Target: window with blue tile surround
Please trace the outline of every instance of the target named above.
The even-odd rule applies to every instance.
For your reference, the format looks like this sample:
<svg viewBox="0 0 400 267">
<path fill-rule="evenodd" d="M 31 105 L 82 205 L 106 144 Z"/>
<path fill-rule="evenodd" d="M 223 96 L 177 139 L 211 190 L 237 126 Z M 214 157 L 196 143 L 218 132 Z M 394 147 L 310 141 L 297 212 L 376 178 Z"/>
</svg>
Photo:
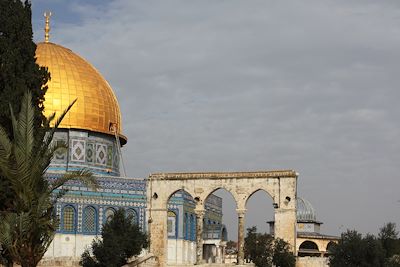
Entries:
<svg viewBox="0 0 400 267">
<path fill-rule="evenodd" d="M 75 209 L 71 206 L 68 206 L 64 207 L 62 215 L 63 219 L 62 224 L 62 230 L 68 232 L 75 232 L 76 228 L 76 221 L 75 217 L 76 217 Z"/>
<path fill-rule="evenodd" d="M 85 233 L 96 233 L 97 225 L 96 226 L 97 218 L 97 213 L 95 208 L 91 206 L 86 206 L 83 212 L 83 214 L 82 231 Z"/>
<path fill-rule="evenodd" d="M 129 216 L 132 217 L 132 221 L 134 224 L 138 224 L 139 223 L 138 216 L 136 210 L 132 209 L 128 209 L 126 212 L 126 216 L 129 217 Z"/>
</svg>

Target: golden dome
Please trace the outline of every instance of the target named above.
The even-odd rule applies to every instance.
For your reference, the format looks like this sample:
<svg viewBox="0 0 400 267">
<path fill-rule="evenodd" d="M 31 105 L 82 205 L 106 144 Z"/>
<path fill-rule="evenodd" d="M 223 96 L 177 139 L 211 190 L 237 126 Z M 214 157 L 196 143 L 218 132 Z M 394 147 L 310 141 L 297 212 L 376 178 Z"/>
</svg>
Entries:
<svg viewBox="0 0 400 267">
<path fill-rule="evenodd" d="M 111 87 L 98 71 L 89 63 L 71 50 L 56 44 L 48 42 L 38 43 L 36 51 L 37 63 L 42 66 L 48 67 L 51 77 L 45 97 L 45 115 L 48 116 L 54 112 L 59 116 L 73 100 L 77 98 L 77 101 L 62 121 L 60 128 L 68 128 L 81 129 L 113 135 L 114 135 L 113 126 L 120 139 L 122 144 L 126 144 L 127 138 L 121 134 L 121 115 L 119 105 Z"/>
</svg>

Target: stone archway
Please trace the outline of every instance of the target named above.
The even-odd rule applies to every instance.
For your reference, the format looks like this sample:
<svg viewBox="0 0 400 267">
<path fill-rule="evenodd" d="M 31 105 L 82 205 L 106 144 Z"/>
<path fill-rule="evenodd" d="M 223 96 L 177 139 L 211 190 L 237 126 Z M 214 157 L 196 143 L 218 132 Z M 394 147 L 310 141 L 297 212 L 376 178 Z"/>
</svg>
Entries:
<svg viewBox="0 0 400 267">
<path fill-rule="evenodd" d="M 205 212 L 204 203 L 207 197 L 217 189 L 223 188 L 230 192 L 234 198 L 237 206 L 238 222 L 238 264 L 241 265 L 244 261 L 244 240 L 246 204 L 247 199 L 256 191 L 261 189 L 265 191 L 270 195 L 274 203 L 275 229 L 275 237 L 281 238 L 290 244 L 294 253 L 296 253 L 296 204 L 297 180 L 297 173 L 291 170 L 278 171 L 242 172 L 216 172 L 194 173 L 158 173 L 149 175 L 147 190 L 147 202 L 150 237 L 150 250 L 159 260 L 160 266 L 166 266 L 167 232 L 167 204 L 168 200 L 172 194 L 179 190 L 184 190 L 194 197 L 196 204 L 196 240 L 197 244 L 196 259 L 196 264 L 201 264 L 202 258 L 202 247 L 203 217 Z"/>
</svg>

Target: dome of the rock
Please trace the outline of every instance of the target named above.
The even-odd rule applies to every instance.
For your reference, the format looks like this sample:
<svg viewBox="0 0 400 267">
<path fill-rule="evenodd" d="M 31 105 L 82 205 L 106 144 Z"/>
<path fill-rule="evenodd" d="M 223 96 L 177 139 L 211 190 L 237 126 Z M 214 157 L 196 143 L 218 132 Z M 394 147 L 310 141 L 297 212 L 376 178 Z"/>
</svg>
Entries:
<svg viewBox="0 0 400 267">
<path fill-rule="evenodd" d="M 42 42 L 37 45 L 36 54 L 38 65 L 47 67 L 52 79 L 48 83 L 48 89 L 45 96 L 45 115 L 48 116 L 54 112 L 59 116 L 74 99 L 78 100 L 63 120 L 59 128 L 76 129 L 86 130 L 96 132 L 112 135 L 117 134 L 123 145 L 128 140 L 122 134 L 120 109 L 116 98 L 110 85 L 94 67 L 84 59 L 69 49 L 53 43 L 47 42 Z"/>
</svg>

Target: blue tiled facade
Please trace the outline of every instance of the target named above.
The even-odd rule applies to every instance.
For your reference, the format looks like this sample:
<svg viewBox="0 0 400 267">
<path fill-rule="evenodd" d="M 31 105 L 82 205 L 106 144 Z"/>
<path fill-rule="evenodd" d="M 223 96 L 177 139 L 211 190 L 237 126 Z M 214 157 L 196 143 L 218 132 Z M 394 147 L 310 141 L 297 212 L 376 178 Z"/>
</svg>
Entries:
<svg viewBox="0 0 400 267">
<path fill-rule="evenodd" d="M 68 189 L 67 193 L 59 200 L 56 206 L 56 211 L 60 221 L 58 233 L 67 234 L 100 235 L 102 226 L 115 211 L 121 208 L 126 210 L 127 214 L 130 214 L 143 231 L 147 231 L 146 212 L 146 194 L 147 180 L 140 178 L 121 178 L 119 170 L 119 155 L 118 143 L 113 136 L 85 131 L 66 129 L 61 129 L 56 133 L 54 141 L 68 143 L 68 149 L 57 153 L 54 158 L 46 174 L 49 181 L 56 179 L 67 171 L 85 168 L 93 172 L 99 184 L 99 188 L 94 190 L 74 181 L 68 183 L 63 189 Z M 195 202 L 189 194 L 183 191 L 178 191 L 171 198 L 168 204 L 169 215 L 167 219 L 169 226 L 168 238 L 173 239 L 182 239 L 195 241 L 196 217 L 194 212 Z M 205 203 L 206 212 L 204 220 L 205 232 L 212 228 L 214 232 L 218 228 L 221 234 L 224 227 L 222 223 L 222 199 L 212 194 Z M 210 235 L 205 234 L 205 239 Z"/>
</svg>

